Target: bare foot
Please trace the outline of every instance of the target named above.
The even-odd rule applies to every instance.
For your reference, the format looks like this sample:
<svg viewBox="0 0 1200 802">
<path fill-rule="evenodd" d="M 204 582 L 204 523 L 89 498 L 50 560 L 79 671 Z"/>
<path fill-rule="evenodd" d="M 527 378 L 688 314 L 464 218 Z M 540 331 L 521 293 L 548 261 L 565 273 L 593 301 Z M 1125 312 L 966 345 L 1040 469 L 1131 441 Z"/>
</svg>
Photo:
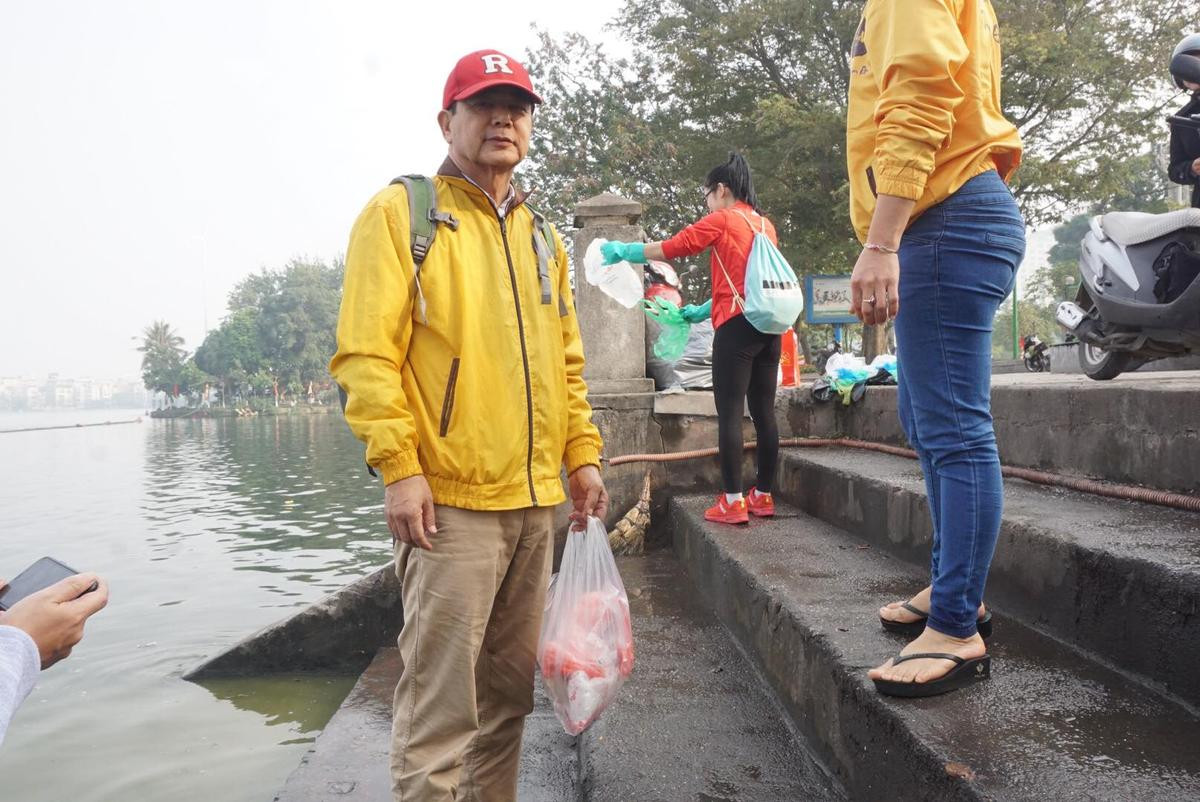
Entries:
<svg viewBox="0 0 1200 802">
<path fill-rule="evenodd" d="M 939 679 L 951 671 L 957 665 L 948 659 L 922 658 L 904 662 L 894 667 L 891 659 L 868 672 L 869 679 L 909 683 L 923 683 Z M 918 653 L 950 653 L 967 660 L 985 656 L 986 648 L 983 639 L 977 634 L 965 639 L 954 638 L 926 627 L 923 633 L 900 651 L 901 656 Z"/>
<path fill-rule="evenodd" d="M 880 617 L 886 620 L 902 623 L 913 623 L 923 619 L 902 606 L 905 602 L 899 601 L 890 603 L 878 609 Z M 931 586 L 927 586 L 907 601 L 907 603 L 920 610 L 929 611 L 931 604 Z M 978 611 L 978 617 L 983 618 L 986 611 L 985 605 L 981 604 Z"/>
</svg>

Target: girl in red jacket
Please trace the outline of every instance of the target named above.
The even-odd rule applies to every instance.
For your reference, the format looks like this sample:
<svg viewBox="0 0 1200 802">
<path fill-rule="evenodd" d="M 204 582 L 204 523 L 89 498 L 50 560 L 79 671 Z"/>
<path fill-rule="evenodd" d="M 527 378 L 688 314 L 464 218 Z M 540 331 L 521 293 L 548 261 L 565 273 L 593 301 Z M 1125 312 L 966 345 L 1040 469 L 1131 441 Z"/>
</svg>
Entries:
<svg viewBox="0 0 1200 802">
<path fill-rule="evenodd" d="M 704 196 L 710 214 L 663 242 L 645 243 L 607 242 L 601 247 L 606 265 L 626 261 L 637 264 L 652 260 L 672 260 L 698 254 L 711 247 L 711 271 L 712 297 L 705 305 L 684 307 L 684 316 L 692 323 L 711 315 L 715 331 L 713 347 L 713 385 L 718 417 L 723 493 L 704 515 L 710 521 L 735 524 L 748 523 L 750 513 L 764 518 L 774 515 L 772 492 L 778 458 L 779 438 L 774 409 L 781 341 L 779 336 L 758 332 L 742 314 L 745 274 L 754 235 L 762 230 L 777 244 L 774 225 L 759 213 L 749 165 L 741 154 L 732 153 L 727 162 L 710 171 L 704 183 Z M 757 435 L 757 480 L 744 497 L 741 470 L 743 453 L 742 418 L 747 402 Z"/>
</svg>

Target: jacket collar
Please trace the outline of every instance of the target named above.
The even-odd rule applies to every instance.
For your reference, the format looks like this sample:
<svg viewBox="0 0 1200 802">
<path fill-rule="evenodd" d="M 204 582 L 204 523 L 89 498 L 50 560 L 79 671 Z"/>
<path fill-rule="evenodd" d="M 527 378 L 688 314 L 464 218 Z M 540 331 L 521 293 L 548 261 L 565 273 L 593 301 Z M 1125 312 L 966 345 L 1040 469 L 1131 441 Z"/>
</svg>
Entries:
<svg viewBox="0 0 1200 802">
<path fill-rule="evenodd" d="M 455 178 L 465 181 L 480 192 L 494 208 L 498 208 L 496 203 L 487 192 L 462 172 L 462 171 L 448 155 L 437 171 L 438 176 Z M 520 191 L 515 184 L 510 184 L 510 196 L 507 202 L 507 213 L 524 204 L 533 193 L 532 191 L 526 192 Z"/>
</svg>

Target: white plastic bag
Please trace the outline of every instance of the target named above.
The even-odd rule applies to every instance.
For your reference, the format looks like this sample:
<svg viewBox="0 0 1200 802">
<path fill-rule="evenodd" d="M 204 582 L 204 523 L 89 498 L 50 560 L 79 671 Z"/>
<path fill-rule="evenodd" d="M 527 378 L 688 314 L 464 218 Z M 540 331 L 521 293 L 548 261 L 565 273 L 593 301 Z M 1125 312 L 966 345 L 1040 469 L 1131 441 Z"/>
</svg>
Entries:
<svg viewBox="0 0 1200 802">
<path fill-rule="evenodd" d="M 874 369 L 877 373 L 881 371 L 885 371 L 894 377 L 898 377 L 898 362 L 896 356 L 889 354 L 880 354 L 870 363 L 870 367 Z"/>
<path fill-rule="evenodd" d="M 552 701 L 557 716 L 568 734 L 578 735 L 594 722 L 614 698 L 633 668 L 634 654 L 628 599 L 611 551 L 603 522 L 596 518 L 589 518 L 586 530 L 569 532 L 559 572 L 552 580 L 549 588 L 537 655 L 546 691 Z"/>
<path fill-rule="evenodd" d="M 825 369 L 825 374 L 832 379 L 848 382 L 864 381 L 872 376 L 877 372 L 877 368 L 866 364 L 862 357 L 856 355 L 844 353 L 838 353 L 829 357 Z"/>
<path fill-rule="evenodd" d="M 623 261 L 610 265 L 604 265 L 600 247 L 609 240 L 597 238 L 587 248 L 584 258 L 585 278 L 588 283 L 597 287 L 626 308 L 632 308 L 640 303 L 643 297 L 642 281 L 629 262 Z"/>
</svg>

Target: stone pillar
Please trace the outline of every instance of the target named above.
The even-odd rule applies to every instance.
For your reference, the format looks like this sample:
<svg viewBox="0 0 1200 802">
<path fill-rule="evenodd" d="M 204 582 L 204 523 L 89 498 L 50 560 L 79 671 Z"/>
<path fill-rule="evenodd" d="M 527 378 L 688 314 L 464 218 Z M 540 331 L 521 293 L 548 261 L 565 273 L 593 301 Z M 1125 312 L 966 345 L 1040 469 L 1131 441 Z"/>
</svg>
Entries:
<svg viewBox="0 0 1200 802">
<path fill-rule="evenodd" d="M 640 203 L 613 194 L 605 193 L 581 202 L 576 206 L 574 255 L 576 310 L 584 346 L 586 361 L 584 375 L 592 395 L 653 393 L 653 380 L 646 378 L 644 341 L 645 335 L 645 317 L 640 307 L 627 309 L 586 281 L 583 258 L 589 245 L 597 238 L 629 242 L 645 240 L 645 233 L 637 223 L 642 211 Z M 634 269 L 641 278 L 642 268 L 635 265 Z"/>
</svg>

